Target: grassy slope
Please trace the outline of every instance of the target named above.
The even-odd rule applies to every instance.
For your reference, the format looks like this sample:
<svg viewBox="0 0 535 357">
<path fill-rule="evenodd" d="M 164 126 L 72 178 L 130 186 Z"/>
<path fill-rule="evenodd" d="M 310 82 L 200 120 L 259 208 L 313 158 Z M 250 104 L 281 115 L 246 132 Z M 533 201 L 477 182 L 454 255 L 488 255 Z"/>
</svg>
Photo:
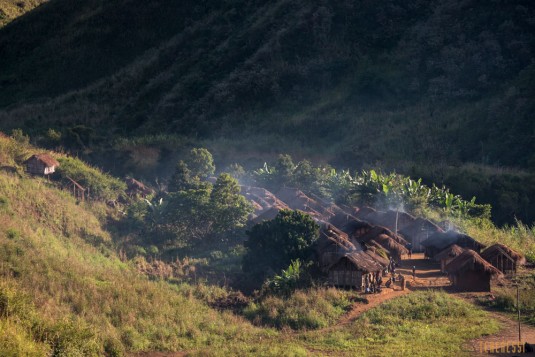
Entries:
<svg viewBox="0 0 535 357">
<path fill-rule="evenodd" d="M 48 1 L 49 0 L 0 0 L 0 28 L 6 25 L 13 20 L 40 5 Z"/>
<path fill-rule="evenodd" d="M 420 293 L 412 300 L 405 298 L 377 310 L 372 317 L 360 319 L 350 326 L 338 327 L 321 334 L 302 332 L 288 334 L 263 327 L 254 327 L 243 319 L 229 312 L 217 312 L 195 297 L 207 294 L 210 300 L 210 290 L 184 284 L 172 285 L 164 281 L 150 281 L 137 273 L 132 263 L 119 261 L 112 248 L 112 238 L 104 225 L 111 212 L 101 203 L 80 204 L 68 192 L 57 189 L 45 180 L 0 173 L 0 312 L 0 355 L 42 355 L 53 352 L 59 355 L 97 355 L 119 353 L 124 350 L 187 350 L 206 355 L 304 355 L 316 351 L 352 354 L 356 352 L 373 355 L 379 347 L 369 348 L 386 339 L 391 350 L 411 345 L 416 354 L 425 355 L 427 340 L 420 337 L 436 334 L 438 343 L 431 349 L 439 355 L 457 351 L 462 341 L 495 330 L 492 324 L 477 329 L 458 325 L 482 326 L 485 315 L 473 307 L 456 303 L 444 294 Z M 322 322 L 319 326 L 331 325 L 341 311 L 339 307 L 334 309 L 321 305 L 310 307 L 310 298 L 299 292 L 288 301 L 281 316 L 285 319 L 295 319 L 294 313 L 305 307 L 309 315 L 305 318 Z M 30 148 L 16 144 L 10 139 L 0 138 L 2 164 L 17 165 Z M 397 305 L 414 314 L 411 320 L 404 320 Z M 311 291 L 306 295 L 316 296 L 323 302 L 323 293 Z M 263 307 L 268 314 L 270 301 Z M 361 331 L 374 335 L 373 340 Z"/>
</svg>

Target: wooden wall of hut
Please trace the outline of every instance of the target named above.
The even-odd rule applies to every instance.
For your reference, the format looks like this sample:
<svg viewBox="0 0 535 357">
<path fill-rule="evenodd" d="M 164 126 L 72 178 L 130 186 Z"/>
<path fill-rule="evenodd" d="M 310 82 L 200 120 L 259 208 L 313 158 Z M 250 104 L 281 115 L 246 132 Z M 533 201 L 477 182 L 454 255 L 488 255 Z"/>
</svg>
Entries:
<svg viewBox="0 0 535 357">
<path fill-rule="evenodd" d="M 495 256 L 491 259 L 487 261 L 500 271 L 505 274 L 512 274 L 516 272 L 516 262 L 512 259 L 502 254 L 500 254 Z"/>
<path fill-rule="evenodd" d="M 453 276 L 452 283 L 455 288 L 460 291 L 483 292 L 491 292 L 490 285 L 491 275 L 485 272 L 481 271 L 474 271 L 468 270 L 454 275 Z"/>
<path fill-rule="evenodd" d="M 333 285 L 339 287 L 343 287 L 359 289 L 359 290 L 363 288 L 363 273 L 356 269 L 357 268 L 346 259 L 342 259 L 339 263 L 333 266 L 329 269 L 328 276 L 328 282 Z"/>
</svg>

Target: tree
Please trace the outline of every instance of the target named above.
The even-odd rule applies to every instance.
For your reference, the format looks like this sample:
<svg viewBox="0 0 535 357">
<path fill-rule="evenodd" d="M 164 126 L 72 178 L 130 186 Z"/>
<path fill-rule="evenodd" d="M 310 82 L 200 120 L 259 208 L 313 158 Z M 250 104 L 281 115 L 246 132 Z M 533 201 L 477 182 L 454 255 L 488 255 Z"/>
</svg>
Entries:
<svg viewBox="0 0 535 357">
<path fill-rule="evenodd" d="M 243 270 L 255 278 L 263 280 L 266 276 L 271 276 L 289 266 L 293 260 L 299 259 L 302 263 L 309 261 L 312 253 L 312 244 L 316 241 L 319 236 L 319 227 L 310 216 L 299 211 L 281 210 L 274 220 L 263 222 L 254 226 L 247 232 L 248 240 L 244 243 L 247 250 L 243 260 Z"/>
<path fill-rule="evenodd" d="M 215 233 L 223 233 L 244 226 L 247 220 L 249 214 L 253 212 L 253 208 L 246 198 L 240 194 L 240 188 L 237 180 L 226 173 L 222 173 L 218 178 L 211 193 L 210 200 L 210 210 L 212 213 L 213 228 Z"/>
<path fill-rule="evenodd" d="M 187 241 L 201 240 L 207 236 L 212 232 L 213 221 L 210 216 L 209 212 L 210 208 L 210 202 L 211 186 L 198 189 L 190 189 L 172 193 L 166 198 L 168 202 L 165 211 L 164 225 L 166 229 L 174 234 L 176 239 Z"/>
<path fill-rule="evenodd" d="M 292 182 L 295 166 L 292 159 L 290 155 L 286 154 L 280 154 L 275 164 L 275 168 L 277 176 L 277 184 L 281 185 L 286 185 Z"/>
<path fill-rule="evenodd" d="M 168 187 L 168 192 L 177 192 L 185 190 L 192 188 L 192 182 L 195 180 L 190 170 L 187 165 L 184 161 L 180 160 L 177 164 L 174 172 L 169 182 Z"/>
<path fill-rule="evenodd" d="M 186 163 L 193 177 L 197 177 L 202 180 L 205 179 L 214 174 L 215 170 L 215 167 L 212 154 L 205 148 L 193 148 L 190 152 L 187 158 Z"/>
</svg>

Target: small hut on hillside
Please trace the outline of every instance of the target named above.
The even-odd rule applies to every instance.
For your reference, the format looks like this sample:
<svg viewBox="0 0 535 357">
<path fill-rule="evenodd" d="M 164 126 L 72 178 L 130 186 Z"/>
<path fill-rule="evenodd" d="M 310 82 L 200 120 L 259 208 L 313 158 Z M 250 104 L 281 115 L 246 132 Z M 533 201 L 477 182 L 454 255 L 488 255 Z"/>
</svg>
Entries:
<svg viewBox="0 0 535 357">
<path fill-rule="evenodd" d="M 354 251 L 346 254 L 340 257 L 328 268 L 328 282 L 333 285 L 339 287 L 354 288 L 359 290 L 364 289 L 367 281 L 371 283 L 375 281 L 375 276 L 384 270 L 384 267 L 364 251 Z"/>
<path fill-rule="evenodd" d="M 127 186 L 127 194 L 131 196 L 135 196 L 138 195 L 144 198 L 149 195 L 153 193 L 154 193 L 154 191 L 141 182 L 132 178 L 127 178 L 125 182 Z"/>
<path fill-rule="evenodd" d="M 467 249 L 448 264 L 446 266 L 446 270 L 453 285 L 457 289 L 463 291 L 471 291 L 490 292 L 491 289 L 490 284 L 491 278 L 502 276 L 501 272 L 485 260 L 477 253 L 473 250 Z"/>
<path fill-rule="evenodd" d="M 55 169 L 60 165 L 58 161 L 48 154 L 46 152 L 41 154 L 37 154 L 33 155 L 24 162 L 27 172 L 33 175 L 49 175 L 55 172 Z"/>
<path fill-rule="evenodd" d="M 400 229 L 399 232 L 406 240 L 412 244 L 412 252 L 421 252 L 425 249 L 421 244 L 421 242 L 429 238 L 433 234 L 439 232 L 443 232 L 442 229 L 432 222 L 426 219 L 420 218 L 416 218 L 414 222 Z"/>
<path fill-rule="evenodd" d="M 452 245 L 446 248 L 437 254 L 434 258 L 436 261 L 440 262 L 441 266 L 441 270 L 444 274 L 446 271 L 445 267 L 448 264 L 456 257 L 459 256 L 464 250 L 464 249 L 455 244 Z"/>
<path fill-rule="evenodd" d="M 477 241 L 473 238 L 465 234 L 460 233 L 452 231 L 446 232 L 438 232 L 432 235 L 426 240 L 420 243 L 425 249 L 425 255 L 430 258 L 434 258 L 434 256 L 449 246 L 455 244 L 462 248 L 471 249 L 479 253 L 485 246 Z"/>
<path fill-rule="evenodd" d="M 484 250 L 481 254 L 482 257 L 491 264 L 503 273 L 506 274 L 512 273 L 516 273 L 518 266 L 526 263 L 525 257 L 523 255 L 504 245 L 499 243 L 497 243 Z"/>
</svg>

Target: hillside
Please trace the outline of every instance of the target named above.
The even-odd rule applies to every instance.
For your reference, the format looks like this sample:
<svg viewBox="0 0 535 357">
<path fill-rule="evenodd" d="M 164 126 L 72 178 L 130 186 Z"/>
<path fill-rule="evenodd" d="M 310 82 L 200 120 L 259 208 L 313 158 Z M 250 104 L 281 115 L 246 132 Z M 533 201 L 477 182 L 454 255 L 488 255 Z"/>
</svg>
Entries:
<svg viewBox="0 0 535 357">
<path fill-rule="evenodd" d="M 497 223 L 512 223 L 516 217 L 531 223 L 535 216 L 535 168 L 534 97 L 535 6 L 529 1 L 400 1 L 396 0 L 331 2 L 319 1 L 223 1 L 187 2 L 123 0 L 103 2 L 94 0 L 56 0 L 43 5 L 0 30 L 0 129 L 9 130 L 20 126 L 37 141 L 46 142 L 49 127 L 62 133 L 59 145 L 120 175 L 145 170 L 149 179 L 163 175 L 177 153 L 177 146 L 168 142 L 203 144 L 230 162 L 264 160 L 282 152 L 316 159 L 344 168 L 380 166 L 452 186 L 466 197 L 474 194 L 495 206 Z M 458 182 L 458 168 L 470 179 Z"/>
<path fill-rule="evenodd" d="M 27 12 L 32 10 L 36 7 L 44 3 L 49 0 L 17 0 L 19 1 L 11 0 L 0 0 L 0 28 L 1 28 L 18 17 L 21 16 Z"/>
<path fill-rule="evenodd" d="M 339 320 L 351 304 L 358 310 L 361 302 L 353 292 L 315 287 L 298 291 L 284 298 L 273 296 L 249 304 L 244 311 L 230 309 L 214 304 L 232 293 L 215 285 L 192 281 L 185 276 L 148 275 L 139 269 L 140 264 L 149 265 L 141 252 L 130 259 L 117 249 L 117 242 L 123 240 L 120 227 L 129 221 L 121 214 L 121 208 L 107 207 L 100 198 L 82 202 L 72 196 L 70 186 L 64 188 L 56 176 L 51 180 L 26 175 L 21 164 L 30 154 L 44 150 L 0 136 L 0 277 L 0 355 L 55 356 L 121 356 L 128 352 L 180 351 L 198 355 L 236 355 L 299 356 L 318 354 L 376 355 L 378 350 L 390 355 L 401 349 L 413 355 L 470 355 L 463 345 L 470 339 L 498 331 L 499 325 L 481 309 L 442 292 L 415 292 L 371 309 L 360 317 L 351 315 Z M 103 173 L 63 154 L 50 152 L 64 167 L 76 163 L 77 170 L 89 177 L 107 178 Z M 176 261 L 194 261 L 191 257 L 178 256 Z M 195 279 L 203 280 L 200 269 Z M 116 179 L 108 177 L 104 185 Z M 124 188 L 116 187 L 115 195 Z"/>
</svg>

